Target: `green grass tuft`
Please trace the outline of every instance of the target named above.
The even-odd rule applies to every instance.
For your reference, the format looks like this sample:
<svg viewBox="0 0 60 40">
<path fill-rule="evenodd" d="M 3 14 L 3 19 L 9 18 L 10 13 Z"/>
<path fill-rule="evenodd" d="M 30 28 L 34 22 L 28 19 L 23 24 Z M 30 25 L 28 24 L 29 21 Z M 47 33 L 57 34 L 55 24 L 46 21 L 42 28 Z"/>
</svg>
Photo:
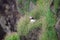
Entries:
<svg viewBox="0 0 60 40">
<path fill-rule="evenodd" d="M 17 33 L 11 33 L 13 34 L 6 35 L 5 40 L 19 40 L 19 37 Z"/>
</svg>

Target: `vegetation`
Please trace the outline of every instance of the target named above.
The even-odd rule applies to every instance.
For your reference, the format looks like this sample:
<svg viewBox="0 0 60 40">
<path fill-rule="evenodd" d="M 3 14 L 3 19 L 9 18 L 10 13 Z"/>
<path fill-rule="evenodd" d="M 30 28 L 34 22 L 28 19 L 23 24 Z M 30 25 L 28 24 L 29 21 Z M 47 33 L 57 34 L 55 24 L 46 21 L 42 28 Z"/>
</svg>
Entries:
<svg viewBox="0 0 60 40">
<path fill-rule="evenodd" d="M 19 3 L 21 3 L 22 5 L 24 5 L 22 8 L 21 7 L 19 11 L 21 10 L 22 11 L 24 12 L 24 16 L 20 18 L 20 20 L 17 22 L 17 30 L 18 32 L 17 33 L 18 33 L 18 35 L 13 33 L 14 34 L 8 35 L 5 37 L 5 40 L 19 40 L 19 36 L 24 35 L 24 36 L 27 36 L 30 31 L 32 31 L 34 29 L 40 27 L 42 30 L 41 30 L 41 34 L 38 34 L 39 36 L 38 36 L 38 40 L 59 40 L 57 39 L 56 31 L 55 31 L 55 28 L 54 29 L 57 19 L 55 14 L 53 14 L 53 12 L 50 10 L 50 5 L 52 3 L 52 0 L 38 0 L 38 1 L 37 0 L 33 0 L 33 1 L 31 0 L 37 6 L 30 12 L 27 9 L 29 9 L 29 3 L 30 3 L 30 0 L 26 1 L 26 3 L 22 3 L 24 0 L 19 0 Z M 54 8 L 55 8 L 55 11 L 57 10 L 59 2 L 58 2 L 59 0 L 54 0 Z M 29 18 L 31 16 L 37 20 L 34 23 L 30 23 L 30 19 Z M 20 35 L 18 36 L 18 35 Z M 21 40 L 21 39 L 20 40 Z"/>
<path fill-rule="evenodd" d="M 29 14 L 29 16 L 32 16 L 37 19 L 37 22 L 34 23 L 32 24 L 29 23 L 29 21 L 27 21 L 27 19 L 26 19 L 27 17 L 20 20 L 20 23 L 18 24 L 18 28 L 20 27 L 19 31 L 17 32 L 22 31 L 22 32 L 20 32 L 19 34 L 21 33 L 23 35 L 26 34 L 27 35 L 27 33 L 29 33 L 29 30 L 31 30 L 31 28 L 35 28 L 35 27 L 42 27 L 42 33 L 41 36 L 39 40 L 57 40 L 57 35 L 56 35 L 56 32 L 54 28 L 54 26 L 56 22 L 56 16 L 51 12 L 51 10 L 50 10 L 50 4 L 52 2 L 52 0 L 46 0 L 45 2 L 44 0 L 39 0 L 39 1 L 37 1 L 37 6 L 38 6 L 38 8 L 36 8 Z M 23 20 L 25 19 L 26 21 Z M 41 18 L 41 17 L 43 17 Z M 41 20 L 43 20 L 41 21 Z M 26 22 L 28 22 L 26 23 Z M 21 24 L 23 24 L 21 25 Z M 27 16 L 27 15 L 26 15 Z M 37 26 L 36 26 L 37 25 Z M 23 30 L 23 31 L 22 30 Z"/>
<path fill-rule="evenodd" d="M 11 33 L 13 34 L 6 35 L 5 40 L 19 40 L 19 37 L 17 33 Z"/>
</svg>

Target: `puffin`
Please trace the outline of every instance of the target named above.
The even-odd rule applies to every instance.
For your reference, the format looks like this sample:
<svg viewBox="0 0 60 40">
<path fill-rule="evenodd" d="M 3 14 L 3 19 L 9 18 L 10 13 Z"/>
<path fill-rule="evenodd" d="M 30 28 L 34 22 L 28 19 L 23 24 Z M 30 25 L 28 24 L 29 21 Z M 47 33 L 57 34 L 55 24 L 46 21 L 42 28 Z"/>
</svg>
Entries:
<svg viewBox="0 0 60 40">
<path fill-rule="evenodd" d="M 31 16 L 29 17 L 30 19 L 30 23 L 32 23 L 36 22 L 36 19 Z"/>
</svg>

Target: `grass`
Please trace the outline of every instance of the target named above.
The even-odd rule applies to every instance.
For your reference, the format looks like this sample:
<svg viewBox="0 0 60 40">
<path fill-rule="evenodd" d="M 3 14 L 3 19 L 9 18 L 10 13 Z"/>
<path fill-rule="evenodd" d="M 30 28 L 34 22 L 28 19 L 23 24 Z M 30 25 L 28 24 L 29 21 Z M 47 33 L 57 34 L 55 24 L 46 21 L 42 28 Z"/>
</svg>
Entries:
<svg viewBox="0 0 60 40">
<path fill-rule="evenodd" d="M 46 20 L 48 24 L 47 25 L 47 29 L 48 39 L 51 40 L 57 40 L 57 37 L 55 29 L 56 17 L 57 16 L 54 16 L 52 12 L 51 13 L 50 9 L 46 15 Z"/>
<path fill-rule="evenodd" d="M 42 24 L 43 26 L 42 27 L 43 31 L 41 36 L 41 40 L 57 40 L 57 37 L 56 32 L 54 28 L 54 26 L 56 22 L 56 17 L 50 10 L 50 4 L 52 0 L 48 0 L 44 1 L 45 0 L 40 0 L 38 1 L 39 3 L 40 6 L 41 4 L 40 9 L 42 9 L 43 12 L 41 13 L 44 13 L 45 17 L 44 15 L 45 18 L 43 23 Z"/>
<path fill-rule="evenodd" d="M 54 5 L 55 11 L 57 14 L 57 9 L 59 9 L 60 0 L 54 0 Z"/>
<path fill-rule="evenodd" d="M 52 0 L 44 0 L 46 1 L 42 0 L 38 0 L 40 1 L 37 1 L 37 5 L 38 7 L 33 10 L 30 14 L 29 13 L 27 17 L 27 15 L 20 19 L 20 21 L 18 23 L 18 31 L 19 35 L 26 35 L 30 32 L 29 31 L 37 27 L 41 27 L 42 29 L 42 34 L 40 35 L 38 40 L 57 40 L 57 37 L 56 32 L 54 28 L 54 26 L 56 22 L 56 16 L 51 12 L 50 7 L 50 2 L 51 4 Z M 30 23 L 29 20 L 29 16 L 33 16 L 37 21 L 34 23 Z"/>
<path fill-rule="evenodd" d="M 19 40 L 19 37 L 17 33 L 11 33 L 13 34 L 6 35 L 5 40 Z"/>
<path fill-rule="evenodd" d="M 37 27 L 41 27 L 42 29 L 42 34 L 40 35 L 39 36 L 38 40 L 57 40 L 57 37 L 56 32 L 54 28 L 54 26 L 56 22 L 56 16 L 51 12 L 50 7 L 50 2 L 51 4 L 52 0 L 38 0 L 37 3 L 38 8 L 37 6 L 32 12 L 31 10 L 30 14 L 27 14 L 23 17 L 17 22 L 17 28 L 19 36 L 22 35 L 26 35 L 24 36 L 28 35 L 29 31 L 30 31 Z M 36 22 L 32 23 L 30 23 L 30 21 L 29 16 L 33 16 L 36 20 Z M 11 36 L 12 40 L 14 40 L 16 39 L 13 39 L 13 36 L 12 37 Z M 10 40 L 10 38 L 5 38 L 8 40 Z"/>
<path fill-rule="evenodd" d="M 25 15 L 27 16 L 25 16 L 19 20 L 21 21 L 19 22 L 18 23 L 18 33 L 21 35 L 26 35 L 30 32 L 29 31 L 37 27 L 40 27 L 41 25 L 40 19 L 38 20 L 34 23 L 30 23 L 29 16 Z"/>
<path fill-rule="evenodd" d="M 42 34 L 40 39 L 43 40 L 57 40 L 57 36 L 56 33 L 54 26 L 56 22 L 56 19 L 54 15 L 52 14 L 54 13 L 49 13 L 49 11 L 48 11 L 42 20 L 43 20 L 42 23 L 42 27 L 43 31 L 42 29 Z"/>
</svg>

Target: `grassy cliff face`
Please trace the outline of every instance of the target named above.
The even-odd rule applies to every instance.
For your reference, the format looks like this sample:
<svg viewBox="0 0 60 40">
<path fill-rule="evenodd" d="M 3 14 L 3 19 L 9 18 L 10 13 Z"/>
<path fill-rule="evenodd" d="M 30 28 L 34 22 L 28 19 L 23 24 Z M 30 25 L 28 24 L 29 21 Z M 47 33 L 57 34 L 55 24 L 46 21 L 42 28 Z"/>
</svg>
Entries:
<svg viewBox="0 0 60 40">
<path fill-rule="evenodd" d="M 41 40 L 57 40 L 57 37 L 54 26 L 56 22 L 56 16 L 51 12 L 50 8 L 50 4 L 52 1 L 53 0 L 49 0 L 43 1 L 45 0 L 39 0 L 39 5 L 41 5 L 40 8 L 40 10 L 44 11 L 42 12 L 45 16 L 43 17 L 45 17 L 44 21 L 46 21 L 45 24 L 44 23 L 42 24 L 45 25 L 41 28 L 43 28 L 43 32 Z M 46 27 L 44 27 L 45 26 L 46 24 Z M 45 29 L 45 30 L 44 31 L 44 29 Z"/>
<path fill-rule="evenodd" d="M 30 13 L 31 16 L 35 17 L 37 20 L 35 23 L 31 24 L 27 20 L 27 19 L 26 19 L 27 17 L 22 19 L 22 20 L 21 19 L 19 24 L 20 24 L 19 27 L 21 28 L 19 30 L 18 32 L 22 30 L 24 30 L 21 32 L 20 33 L 23 34 L 23 35 L 26 34 L 27 35 L 27 33 L 29 33 L 29 30 L 33 29 L 33 28 L 35 28 L 35 27 L 42 27 L 42 33 L 41 36 L 39 36 L 40 37 L 39 40 L 57 40 L 57 35 L 56 34 L 54 26 L 56 22 L 56 16 L 51 12 L 51 10 L 50 10 L 50 4 L 51 4 L 52 0 L 39 0 L 39 1 L 37 1 L 37 6 L 40 6 L 38 8 L 36 8 L 36 10 Z M 23 20 L 25 19 L 26 21 L 22 21 Z M 26 23 L 27 21 L 28 23 Z M 26 15 L 27 16 L 27 15 Z M 21 21 L 22 21 L 22 22 Z M 22 23 L 23 23 L 23 24 Z M 21 24 L 22 24 L 22 25 Z M 22 28 L 23 27 L 23 28 Z"/>
<path fill-rule="evenodd" d="M 54 27 L 56 22 L 56 15 L 53 14 L 50 9 L 50 5 L 52 1 L 53 0 L 38 0 L 36 5 L 37 7 L 29 13 L 28 11 L 28 15 L 27 13 L 24 17 L 20 17 L 22 18 L 17 22 L 17 28 L 19 36 L 23 35 L 26 36 L 27 36 L 29 32 L 36 28 L 38 28 L 38 27 L 42 29 L 41 32 L 41 34 L 38 34 L 38 40 L 57 40 L 57 37 L 56 32 Z M 34 17 L 36 20 L 36 22 L 32 23 L 30 23 L 30 19 L 29 18 L 30 16 Z M 12 36 L 12 40 L 15 40 L 13 38 Z M 16 35 L 16 37 L 17 37 L 17 36 Z"/>
</svg>

